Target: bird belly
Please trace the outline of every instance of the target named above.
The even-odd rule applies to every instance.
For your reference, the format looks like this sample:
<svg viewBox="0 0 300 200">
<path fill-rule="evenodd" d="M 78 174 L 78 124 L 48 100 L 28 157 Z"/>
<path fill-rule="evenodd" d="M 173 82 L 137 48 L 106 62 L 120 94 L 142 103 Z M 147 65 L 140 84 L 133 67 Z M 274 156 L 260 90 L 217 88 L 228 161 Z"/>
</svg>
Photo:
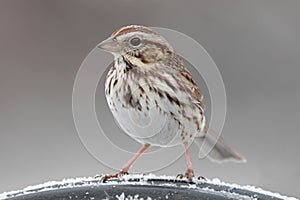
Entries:
<svg viewBox="0 0 300 200">
<path fill-rule="evenodd" d="M 146 102 L 140 99 L 139 101 L 140 105 L 140 109 L 132 107 L 128 105 L 124 105 L 124 102 L 120 101 L 114 101 L 112 97 L 107 99 L 111 111 L 117 123 L 123 131 L 127 133 L 132 138 L 141 143 L 148 143 L 155 146 L 173 146 L 182 143 L 181 139 L 177 136 L 181 134 L 179 133 L 183 127 L 180 127 L 178 123 L 173 119 L 171 115 L 165 112 L 160 108 L 150 102 L 146 106 Z"/>
<path fill-rule="evenodd" d="M 129 104 L 124 98 L 117 97 L 114 93 L 106 98 L 115 120 L 121 129 L 131 137 L 142 144 L 148 143 L 154 146 L 168 147 L 177 145 L 186 142 L 190 143 L 198 132 L 196 123 L 183 117 L 182 115 L 178 114 L 178 109 L 175 105 L 171 105 L 166 99 L 157 99 L 148 95 L 147 102 L 145 98 L 138 96 L 140 95 L 135 95 L 138 100 L 131 100 L 136 102 Z"/>
</svg>

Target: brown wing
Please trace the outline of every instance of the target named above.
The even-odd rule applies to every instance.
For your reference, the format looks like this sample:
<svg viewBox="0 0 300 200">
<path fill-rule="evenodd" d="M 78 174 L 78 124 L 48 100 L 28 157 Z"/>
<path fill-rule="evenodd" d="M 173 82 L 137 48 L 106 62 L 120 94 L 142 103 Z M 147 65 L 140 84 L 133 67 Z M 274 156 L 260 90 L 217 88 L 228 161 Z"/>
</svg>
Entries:
<svg viewBox="0 0 300 200">
<path fill-rule="evenodd" d="M 194 99 L 195 101 L 194 103 L 198 106 L 204 111 L 205 107 L 203 94 L 202 94 L 200 89 L 194 79 L 191 73 L 184 67 L 180 70 L 180 73 L 185 80 L 186 84 L 188 84 L 190 89 L 190 91 L 189 91 L 191 95 Z"/>
<path fill-rule="evenodd" d="M 185 65 L 184 64 L 180 56 L 175 54 L 173 55 L 169 61 L 168 66 L 172 66 L 173 69 L 175 69 L 177 75 L 176 77 L 177 81 L 181 83 L 184 87 L 186 91 L 187 91 L 194 101 L 193 103 L 196 105 L 203 111 L 205 110 L 205 106 L 203 94 L 202 93 L 194 78 L 187 68 L 183 66 Z"/>
</svg>

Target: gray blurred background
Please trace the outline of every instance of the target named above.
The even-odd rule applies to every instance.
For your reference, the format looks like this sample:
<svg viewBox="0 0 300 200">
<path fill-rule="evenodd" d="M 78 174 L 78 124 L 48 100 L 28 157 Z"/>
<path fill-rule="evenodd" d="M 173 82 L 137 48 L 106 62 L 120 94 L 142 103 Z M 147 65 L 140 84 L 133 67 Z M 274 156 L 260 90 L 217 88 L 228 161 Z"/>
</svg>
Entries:
<svg viewBox="0 0 300 200">
<path fill-rule="evenodd" d="M 221 165 L 197 159 L 198 150 L 192 146 L 192 160 L 196 174 L 211 178 L 217 177 L 224 181 L 253 185 L 288 195 L 300 197 L 300 158 L 299 154 L 300 124 L 300 78 L 300 0 L 257 0 L 253 1 L 231 0 L 196 0 L 192 1 L 174 0 L 159 0 L 149 1 L 127 0 L 114 1 L 78 0 L 0 0 L 0 192 L 18 189 L 34 184 L 71 177 L 92 176 L 99 173 L 112 173 L 113 171 L 100 163 L 89 154 L 81 143 L 75 128 L 72 116 L 72 90 L 74 79 L 82 61 L 98 42 L 102 41 L 116 29 L 126 24 L 138 24 L 168 28 L 180 31 L 196 39 L 210 54 L 219 68 L 227 90 L 228 108 L 226 123 L 222 134 L 227 141 L 244 154 L 248 161 L 246 164 L 225 163 Z M 174 175 L 185 171 L 186 167 L 185 157 L 168 167 L 155 173 L 160 174 Z M 120 159 L 120 167 L 124 164 L 124 160 L 113 154 L 115 159 Z M 103 98 L 101 104 L 106 104 Z M 105 148 L 104 153 L 110 150 Z"/>
</svg>

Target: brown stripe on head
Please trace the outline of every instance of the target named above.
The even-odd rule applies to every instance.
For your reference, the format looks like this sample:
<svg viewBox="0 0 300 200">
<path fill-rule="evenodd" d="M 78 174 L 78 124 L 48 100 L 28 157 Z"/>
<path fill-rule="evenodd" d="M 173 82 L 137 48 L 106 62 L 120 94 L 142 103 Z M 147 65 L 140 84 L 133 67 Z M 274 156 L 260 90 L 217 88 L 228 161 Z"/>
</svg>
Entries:
<svg viewBox="0 0 300 200">
<path fill-rule="evenodd" d="M 149 28 L 143 26 L 135 25 L 128 25 L 130 26 L 126 26 L 119 29 L 112 34 L 112 37 L 117 37 L 124 34 L 131 32 L 139 31 L 142 32 L 152 34 L 158 34 Z"/>
</svg>

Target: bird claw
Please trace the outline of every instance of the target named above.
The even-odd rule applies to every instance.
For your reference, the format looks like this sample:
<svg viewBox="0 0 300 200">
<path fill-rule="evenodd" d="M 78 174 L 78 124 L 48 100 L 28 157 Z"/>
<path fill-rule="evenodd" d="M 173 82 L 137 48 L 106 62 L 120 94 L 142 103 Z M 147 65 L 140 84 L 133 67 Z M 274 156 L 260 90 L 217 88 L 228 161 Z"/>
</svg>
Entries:
<svg viewBox="0 0 300 200">
<path fill-rule="evenodd" d="M 176 177 L 176 179 L 180 179 L 187 178 L 189 183 L 192 183 L 193 182 L 192 178 L 193 180 L 193 177 L 189 177 L 183 174 L 178 174 Z"/>
<path fill-rule="evenodd" d="M 202 180 L 207 181 L 207 179 L 203 176 L 198 176 L 197 178 L 198 180 Z"/>
<path fill-rule="evenodd" d="M 105 183 L 107 180 L 115 178 L 120 178 L 124 176 L 124 175 L 128 175 L 128 172 L 126 171 L 121 170 L 119 173 L 113 174 L 109 174 L 101 176 L 98 175 L 94 178 L 100 178 L 100 182 L 103 183 Z"/>
<path fill-rule="evenodd" d="M 180 179 L 187 178 L 187 179 L 189 183 L 193 183 L 193 178 L 195 177 L 194 175 L 194 171 L 192 169 L 188 169 L 185 174 L 179 174 L 175 177 L 178 179 Z M 202 176 L 198 176 L 197 179 L 200 180 L 206 180 L 206 178 Z"/>
<path fill-rule="evenodd" d="M 176 177 L 176 179 L 181 179 L 185 176 L 182 174 L 178 174 Z"/>
<path fill-rule="evenodd" d="M 194 173 L 192 169 L 188 169 L 185 174 L 179 174 L 175 177 L 180 179 L 187 178 L 189 183 L 193 182 L 193 180 L 192 180 L 194 176 Z"/>
</svg>

